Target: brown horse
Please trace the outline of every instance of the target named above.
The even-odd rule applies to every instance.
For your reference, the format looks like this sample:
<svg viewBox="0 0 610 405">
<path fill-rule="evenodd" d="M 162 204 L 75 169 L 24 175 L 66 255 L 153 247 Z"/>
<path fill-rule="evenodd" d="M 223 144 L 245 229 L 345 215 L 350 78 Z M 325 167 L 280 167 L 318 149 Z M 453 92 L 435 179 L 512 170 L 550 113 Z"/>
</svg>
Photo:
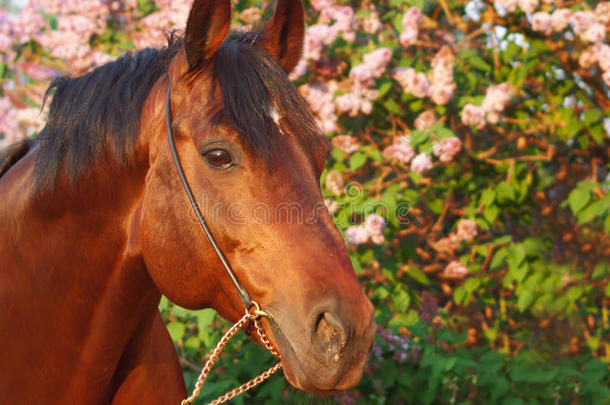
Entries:
<svg viewBox="0 0 610 405">
<path fill-rule="evenodd" d="M 211 307 L 228 320 L 237 321 L 244 309 L 231 281 L 196 221 L 179 179 L 166 139 L 164 109 L 166 92 L 171 85 L 172 130 L 184 171 L 215 237 L 245 288 L 273 319 L 262 321 L 266 332 L 281 354 L 285 376 L 293 386 L 322 394 L 352 387 L 360 378 L 375 329 L 372 305 L 360 288 L 342 238 L 323 204 L 318 183 L 326 152 L 325 143 L 308 108 L 286 76 L 300 59 L 305 28 L 301 0 L 279 0 L 272 19 L 259 31 L 228 34 L 231 19 L 230 0 L 194 0 L 184 36 L 161 50 L 148 49 L 127 55 L 80 78 L 55 80 L 48 122 L 35 143 L 5 154 L 3 159 L 18 160 L 0 178 L 0 398 L 1 404 L 178 404 L 187 394 L 177 356 L 157 307 L 162 293 L 181 306 L 195 309 Z"/>
</svg>

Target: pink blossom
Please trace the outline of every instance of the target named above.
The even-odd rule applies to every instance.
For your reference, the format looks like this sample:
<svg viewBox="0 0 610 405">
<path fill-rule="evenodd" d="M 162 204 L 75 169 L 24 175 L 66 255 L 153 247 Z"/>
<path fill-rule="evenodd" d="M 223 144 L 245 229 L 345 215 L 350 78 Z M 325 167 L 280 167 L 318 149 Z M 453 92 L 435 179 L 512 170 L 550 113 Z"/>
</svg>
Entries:
<svg viewBox="0 0 610 405">
<path fill-rule="evenodd" d="M 597 63 L 598 59 L 598 53 L 593 45 L 582 52 L 579 57 L 579 64 L 582 68 L 587 69 L 593 66 Z"/>
<path fill-rule="evenodd" d="M 30 62 L 26 62 L 22 61 L 17 64 L 17 68 L 25 73 L 31 78 L 36 81 L 46 81 L 52 78 L 60 75 L 60 73 L 55 70 L 51 68 L 34 63 Z"/>
<path fill-rule="evenodd" d="M 332 145 L 347 154 L 351 154 L 359 149 L 359 144 L 358 146 L 357 138 L 347 135 L 339 135 L 334 137 L 333 137 L 331 141 Z"/>
<path fill-rule="evenodd" d="M 372 79 L 380 77 L 384 72 L 387 65 L 391 59 L 392 55 L 392 51 L 388 48 L 379 48 L 363 56 L 363 63 L 352 68 L 350 72 L 350 77 L 360 85 L 369 85 Z"/>
<path fill-rule="evenodd" d="M 332 80 L 325 83 L 319 83 L 305 84 L 299 87 L 299 92 L 308 103 L 317 118 L 318 123 L 324 132 L 335 132 L 337 128 L 336 125 L 337 117 L 335 108 L 335 104 L 333 101 L 337 85 Z"/>
<path fill-rule="evenodd" d="M 531 13 L 535 11 L 539 5 L 539 0 L 518 0 L 519 6 L 525 13 Z"/>
<path fill-rule="evenodd" d="M 115 60 L 115 59 L 116 58 L 111 55 L 105 53 L 98 50 L 96 50 L 91 53 L 91 58 L 93 65 L 97 66 L 101 66 Z"/>
<path fill-rule="evenodd" d="M 552 19 L 551 25 L 554 32 L 561 32 L 566 29 L 569 24 L 572 13 L 571 9 L 563 8 L 559 8 L 554 11 L 551 16 L 551 21 Z"/>
<path fill-rule="evenodd" d="M 496 124 L 498 123 L 500 118 L 500 114 L 496 111 L 486 112 L 486 119 L 488 123 L 492 124 Z"/>
<path fill-rule="evenodd" d="M 532 17 L 532 29 L 535 31 L 541 32 L 546 35 L 550 35 L 552 31 L 552 18 L 550 14 L 546 12 L 535 12 Z"/>
<path fill-rule="evenodd" d="M 601 41 L 605 38 L 606 34 L 606 30 L 604 25 L 600 23 L 593 23 L 581 36 L 581 40 L 589 42 L 597 42 Z"/>
<path fill-rule="evenodd" d="M 457 261 L 451 261 L 445 268 L 442 275 L 446 278 L 455 279 L 463 279 L 468 273 L 467 268 L 461 263 Z"/>
<path fill-rule="evenodd" d="M 378 96 L 378 91 L 374 89 L 371 89 L 357 85 L 352 92 L 346 93 L 336 98 L 335 103 L 339 112 L 348 112 L 350 116 L 357 116 L 361 112 L 365 114 L 370 114 L 373 107 L 371 101 L 376 99 Z"/>
<path fill-rule="evenodd" d="M 416 173 L 422 173 L 432 168 L 433 164 L 431 158 L 425 153 L 420 153 L 412 160 L 411 165 L 411 170 Z"/>
<path fill-rule="evenodd" d="M 601 43 L 597 43 L 594 48 L 599 66 L 603 71 L 610 71 L 610 48 L 607 44 Z"/>
<path fill-rule="evenodd" d="M 472 242 L 474 238 L 477 234 L 477 226 L 475 222 L 470 220 L 462 220 L 458 223 L 457 236 L 456 234 L 458 240 L 463 241 Z"/>
<path fill-rule="evenodd" d="M 385 222 L 384 218 L 376 214 L 371 214 L 366 217 L 364 226 L 370 236 L 381 235 L 386 226 L 386 222 Z"/>
<path fill-rule="evenodd" d="M 244 23 L 249 24 L 253 24 L 259 21 L 261 16 L 261 9 L 257 7 L 249 7 L 241 12 L 240 14 L 239 12 L 239 17 Z"/>
<path fill-rule="evenodd" d="M 350 70 L 349 76 L 355 81 L 359 83 L 366 83 L 372 79 L 373 75 L 373 70 L 371 66 L 366 64 L 361 64 L 354 67 Z"/>
<path fill-rule="evenodd" d="M 483 108 L 474 105 L 469 103 L 465 105 L 461 113 L 461 117 L 462 121 L 465 125 L 471 125 L 478 129 L 482 129 L 485 125 L 485 112 Z"/>
<path fill-rule="evenodd" d="M 348 227 L 345 232 L 348 243 L 352 245 L 358 245 L 366 242 L 370 239 L 374 244 L 382 244 L 385 240 L 382 233 L 386 226 L 385 220 L 380 216 L 376 214 L 371 214 L 367 216 L 364 224 L 355 226 L 353 225 Z"/>
<path fill-rule="evenodd" d="M 318 11 L 320 11 L 329 8 L 333 6 L 333 0 L 311 0 L 310 3 L 313 8 Z"/>
<path fill-rule="evenodd" d="M 483 110 L 488 113 L 495 112 L 502 112 L 506 106 L 509 102 L 513 91 L 512 85 L 508 83 L 503 83 L 498 85 L 489 87 L 487 91 L 484 99 L 482 105 Z"/>
<path fill-rule="evenodd" d="M 435 84 L 453 83 L 453 62 L 455 58 L 451 49 L 449 46 L 445 45 L 441 49 L 434 57 L 432 60 L 431 65 L 433 69 L 432 74 L 431 81 Z"/>
<path fill-rule="evenodd" d="M 351 42 L 355 40 L 355 28 L 357 24 L 353 8 L 347 6 L 333 5 L 323 9 L 320 18 L 320 22 L 328 23 L 332 20 L 336 21 L 331 27 L 335 33 L 335 36 L 341 33 L 344 40 Z"/>
<path fill-rule="evenodd" d="M 394 70 L 394 78 L 401 84 L 405 91 L 412 94 L 416 97 L 421 98 L 425 97 L 428 93 L 430 84 L 425 74 L 416 72 L 413 68 L 398 68 Z"/>
<path fill-rule="evenodd" d="M 370 34 L 376 34 L 382 27 L 382 23 L 380 19 L 377 11 L 371 10 L 369 15 L 363 18 L 362 23 L 362 30 Z"/>
<path fill-rule="evenodd" d="M 450 47 L 445 44 L 432 60 L 432 70 L 430 74 L 430 79 L 431 85 L 428 92 L 428 95 L 433 102 L 438 105 L 446 105 L 453 97 L 453 92 L 456 86 L 453 75 L 453 64 L 454 56 Z"/>
<path fill-rule="evenodd" d="M 26 42 L 32 39 L 36 39 L 41 30 L 46 24 L 46 22 L 42 15 L 36 10 L 32 4 L 27 4 L 16 17 L 13 23 L 12 28 L 14 37 L 21 43 Z"/>
<path fill-rule="evenodd" d="M 336 21 L 336 27 L 339 31 L 348 32 L 353 31 L 356 23 L 354 11 L 352 7 L 347 6 L 333 5 L 325 10 L 332 19 Z"/>
<path fill-rule="evenodd" d="M 17 108 L 13 105 L 8 97 L 0 97 L 0 134 L 4 134 L 4 140 L 0 142 L 1 147 L 11 144 L 37 132 L 44 126 L 44 116 L 38 108 L 31 107 L 27 108 Z"/>
<path fill-rule="evenodd" d="M 374 76 L 377 77 L 381 75 L 384 71 L 386 66 L 392 58 L 392 51 L 388 48 L 379 48 L 371 52 L 363 55 L 363 61 L 364 63 L 372 66 L 374 71 Z"/>
<path fill-rule="evenodd" d="M 415 152 L 410 144 L 409 135 L 404 135 L 406 136 L 401 136 L 396 139 L 393 144 L 386 148 L 384 150 L 382 154 L 386 159 L 391 160 L 395 159 L 403 163 L 409 163 L 414 156 Z"/>
<path fill-rule="evenodd" d="M 325 184 L 326 189 L 330 191 L 334 194 L 338 196 L 343 195 L 344 187 L 344 181 L 343 176 L 339 171 L 331 170 L 327 175 L 326 179 Z"/>
<path fill-rule="evenodd" d="M 597 22 L 604 24 L 609 24 L 610 22 L 610 2 L 608 1 L 599 2 L 595 9 L 595 17 Z"/>
<path fill-rule="evenodd" d="M 324 198 L 324 203 L 329 212 L 330 215 L 334 215 L 340 208 L 340 206 L 337 202 L 330 198 Z"/>
<path fill-rule="evenodd" d="M 454 156 L 458 153 L 461 148 L 461 140 L 456 137 L 443 138 L 440 142 L 435 142 L 433 146 L 433 151 L 434 155 L 438 156 L 440 161 L 444 162 L 448 162 L 452 160 Z"/>
<path fill-rule="evenodd" d="M 403 47 L 407 47 L 416 43 L 417 39 L 418 39 L 419 31 L 418 27 L 414 26 L 408 26 L 403 28 L 403 30 L 399 36 L 399 42 Z"/>
<path fill-rule="evenodd" d="M 301 59 L 289 74 L 289 80 L 294 81 L 301 77 L 306 73 L 308 69 L 308 65 L 305 59 Z"/>
<path fill-rule="evenodd" d="M 518 0 L 496 0 L 495 3 L 498 6 L 505 9 L 510 12 L 514 12 L 515 11 L 517 6 Z"/>
<path fill-rule="evenodd" d="M 369 238 L 369 235 L 366 229 L 362 226 L 349 226 L 345 232 L 346 238 L 348 243 L 352 245 L 357 245 L 362 244 L 367 242 Z"/>
<path fill-rule="evenodd" d="M 416 7 L 410 7 L 407 11 L 403 16 L 402 21 L 402 26 L 415 25 L 420 25 L 423 21 L 423 15 L 420 9 Z"/>
<path fill-rule="evenodd" d="M 420 9 L 416 7 L 412 7 L 403 15 L 402 22 L 402 31 L 399 38 L 399 41 L 402 46 L 405 47 L 412 45 L 416 42 L 418 36 L 419 30 L 419 26 L 423 20 L 423 15 Z"/>
<path fill-rule="evenodd" d="M 323 45 L 332 43 L 336 38 L 338 33 L 337 29 L 325 24 L 316 24 L 307 28 L 304 40 L 304 58 L 307 59 L 316 60 L 320 58 Z"/>
<path fill-rule="evenodd" d="M 416 119 L 414 123 L 414 127 L 419 130 L 423 130 L 422 131 L 426 129 L 432 125 L 437 122 L 435 115 L 433 110 L 427 110 L 419 115 Z"/>
<path fill-rule="evenodd" d="M 448 103 L 453 97 L 453 92 L 455 88 L 455 83 L 450 84 L 440 85 L 434 85 L 430 88 L 429 93 L 430 98 L 435 104 L 440 105 L 444 105 Z"/>
<path fill-rule="evenodd" d="M 338 111 L 343 112 L 348 112 L 349 115 L 353 117 L 358 115 L 360 111 L 366 114 L 370 114 L 372 110 L 372 103 L 361 95 L 357 90 L 356 92 L 352 92 L 346 93 L 336 98 L 335 101 Z"/>
<path fill-rule="evenodd" d="M 0 52 L 5 53 L 9 52 L 13 44 L 14 40 L 12 32 L 12 23 L 8 17 L 6 11 L 0 8 Z"/>
<path fill-rule="evenodd" d="M 370 236 L 371 241 L 375 244 L 380 245 L 384 243 L 385 239 L 383 235 L 384 234 L 376 234 Z"/>
<path fill-rule="evenodd" d="M 430 84 L 425 74 L 420 72 L 421 73 L 416 73 L 408 77 L 407 82 L 406 90 L 411 93 L 416 97 L 421 98 L 425 97 L 428 93 L 430 86 Z"/>
<path fill-rule="evenodd" d="M 594 24 L 595 20 L 595 16 L 592 12 L 588 11 L 577 11 L 571 17 L 570 21 L 573 27 L 574 32 L 579 35 L 585 32 L 588 28 Z"/>
<path fill-rule="evenodd" d="M 0 32 L 0 53 L 6 54 L 10 51 L 13 44 L 13 37 L 9 35 L 7 35 L 2 32 Z"/>
</svg>

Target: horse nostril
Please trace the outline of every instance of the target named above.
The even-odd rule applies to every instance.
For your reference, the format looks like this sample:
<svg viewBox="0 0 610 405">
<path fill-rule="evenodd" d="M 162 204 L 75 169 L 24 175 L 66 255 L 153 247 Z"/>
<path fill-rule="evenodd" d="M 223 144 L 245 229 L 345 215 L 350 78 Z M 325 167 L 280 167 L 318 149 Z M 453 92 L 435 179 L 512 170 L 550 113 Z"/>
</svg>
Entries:
<svg viewBox="0 0 610 405">
<path fill-rule="evenodd" d="M 341 350 L 345 347 L 347 340 L 345 330 L 341 323 L 336 316 L 329 312 L 323 312 L 317 317 L 314 329 L 314 342 L 319 348 L 325 360 L 329 361 L 338 362 L 341 356 Z"/>
</svg>

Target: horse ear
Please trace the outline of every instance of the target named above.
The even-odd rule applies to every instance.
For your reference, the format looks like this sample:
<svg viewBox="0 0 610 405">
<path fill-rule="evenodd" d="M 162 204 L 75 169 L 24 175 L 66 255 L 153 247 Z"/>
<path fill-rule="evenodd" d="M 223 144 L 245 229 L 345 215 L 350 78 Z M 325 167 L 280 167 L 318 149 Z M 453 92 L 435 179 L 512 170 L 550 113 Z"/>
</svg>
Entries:
<svg viewBox="0 0 610 405">
<path fill-rule="evenodd" d="M 303 5 L 301 0 L 278 0 L 276 6 L 274 14 L 262 30 L 262 39 L 261 44 L 274 59 L 279 62 L 286 72 L 289 74 L 299 61 L 302 53 L 305 27 L 304 22 L 304 12 Z"/>
<path fill-rule="evenodd" d="M 221 45 L 229 31 L 231 19 L 231 5 L 230 0 L 195 0 L 189 14 L 185 34 L 185 50 L 189 68 L 190 72 L 191 71 L 201 66 L 214 55 Z"/>
</svg>

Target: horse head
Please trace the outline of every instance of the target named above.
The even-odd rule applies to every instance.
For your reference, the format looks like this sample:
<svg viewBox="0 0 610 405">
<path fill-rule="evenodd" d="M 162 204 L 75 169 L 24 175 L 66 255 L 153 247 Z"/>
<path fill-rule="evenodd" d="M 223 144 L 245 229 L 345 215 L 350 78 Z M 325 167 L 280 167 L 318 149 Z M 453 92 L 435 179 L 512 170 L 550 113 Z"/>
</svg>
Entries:
<svg viewBox="0 0 610 405">
<path fill-rule="evenodd" d="M 321 393 L 347 389 L 359 381 L 375 330 L 372 305 L 360 287 L 342 237 L 323 203 L 319 182 L 326 154 L 324 138 L 307 106 L 287 76 L 300 59 L 305 29 L 301 0 L 279 0 L 272 17 L 260 30 L 244 33 L 229 33 L 231 13 L 229 0 L 195 0 L 189 15 L 183 42 L 168 70 L 168 75 L 158 81 L 159 91 L 151 93 L 142 112 L 141 136 L 148 142 L 149 164 L 141 207 L 140 244 L 147 270 L 158 289 L 174 302 L 188 308 L 212 307 L 228 320 L 235 321 L 243 315 L 243 307 L 219 259 L 195 220 L 176 171 L 162 121 L 146 119 L 153 114 L 162 114 L 164 90 L 171 86 L 172 131 L 185 174 L 210 229 L 244 287 L 271 317 L 263 322 L 266 332 L 281 354 L 285 376 L 297 388 Z"/>
</svg>

